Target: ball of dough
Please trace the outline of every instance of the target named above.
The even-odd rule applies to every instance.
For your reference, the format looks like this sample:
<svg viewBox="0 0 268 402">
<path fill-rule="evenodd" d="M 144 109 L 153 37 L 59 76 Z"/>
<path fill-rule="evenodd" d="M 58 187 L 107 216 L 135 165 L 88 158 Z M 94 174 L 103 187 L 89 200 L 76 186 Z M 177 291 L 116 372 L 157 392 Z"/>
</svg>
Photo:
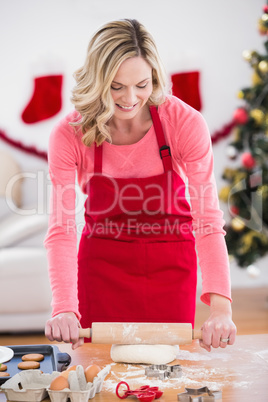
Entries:
<svg viewBox="0 0 268 402">
<path fill-rule="evenodd" d="M 176 355 L 178 354 L 179 348 L 178 346 L 166 345 L 146 345 L 112 345 L 111 350 L 111 358 L 114 362 L 142 364 L 166 364 L 171 362 L 176 359 Z"/>
</svg>

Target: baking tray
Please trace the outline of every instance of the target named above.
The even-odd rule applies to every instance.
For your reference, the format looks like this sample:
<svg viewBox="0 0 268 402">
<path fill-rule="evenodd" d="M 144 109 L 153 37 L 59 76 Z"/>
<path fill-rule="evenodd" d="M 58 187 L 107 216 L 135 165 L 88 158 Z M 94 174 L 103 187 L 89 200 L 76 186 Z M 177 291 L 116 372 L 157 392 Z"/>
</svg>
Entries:
<svg viewBox="0 0 268 402">
<path fill-rule="evenodd" d="M 53 371 L 57 371 L 61 372 L 67 368 L 71 361 L 71 356 L 67 353 L 61 353 L 56 345 L 43 344 L 39 345 L 38 344 L 34 345 L 21 345 L 7 346 L 12 349 L 13 349 L 14 353 L 13 357 L 10 361 L 3 363 L 7 365 L 7 372 L 11 375 L 8 377 L 0 377 L 0 385 L 2 384 L 16 374 L 22 371 L 17 367 L 18 363 L 22 361 L 21 357 L 25 354 L 32 353 L 40 353 L 44 355 L 44 360 L 40 362 L 40 370 L 46 373 L 52 373 Z"/>
</svg>

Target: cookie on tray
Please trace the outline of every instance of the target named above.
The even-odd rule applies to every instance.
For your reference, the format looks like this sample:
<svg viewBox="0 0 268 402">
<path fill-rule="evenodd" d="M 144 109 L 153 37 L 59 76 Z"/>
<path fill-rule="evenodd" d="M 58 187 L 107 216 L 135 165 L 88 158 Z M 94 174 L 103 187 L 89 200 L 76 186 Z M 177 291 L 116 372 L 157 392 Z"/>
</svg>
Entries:
<svg viewBox="0 0 268 402">
<path fill-rule="evenodd" d="M 29 353 L 31 354 L 26 354 L 22 356 L 22 361 L 34 361 L 39 362 L 43 360 L 44 360 L 44 356 L 43 354 L 35 353 Z"/>
<path fill-rule="evenodd" d="M 8 377 L 11 375 L 9 373 L 5 372 L 0 372 L 0 377 Z"/>
<path fill-rule="evenodd" d="M 40 363 L 36 361 L 23 361 L 19 363 L 18 364 L 18 368 L 22 370 L 36 369 L 40 368 Z"/>
<path fill-rule="evenodd" d="M 3 372 L 7 370 L 7 365 L 3 364 L 1 364 L 0 367 L 0 372 Z"/>
</svg>

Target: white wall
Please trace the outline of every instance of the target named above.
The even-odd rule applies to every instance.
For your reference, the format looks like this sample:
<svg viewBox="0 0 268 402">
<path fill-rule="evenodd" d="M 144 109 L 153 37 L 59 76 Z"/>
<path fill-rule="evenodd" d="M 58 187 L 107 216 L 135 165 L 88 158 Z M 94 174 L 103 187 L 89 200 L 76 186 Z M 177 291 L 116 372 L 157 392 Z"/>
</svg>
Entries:
<svg viewBox="0 0 268 402">
<path fill-rule="evenodd" d="M 0 85 L 1 89 L 0 100 L 0 125 L 15 137 L 20 138 L 29 143 L 35 142 L 46 149 L 48 136 L 52 125 L 72 107 L 69 101 L 70 93 L 73 83 L 72 72 L 83 63 L 88 42 L 92 34 L 104 23 L 110 20 L 127 17 L 139 19 L 152 33 L 156 40 L 159 50 L 168 73 L 194 69 L 199 69 L 202 75 L 201 82 L 201 92 L 203 100 L 203 112 L 212 132 L 230 120 L 233 110 L 239 103 L 236 97 L 237 92 L 241 87 L 249 85 L 251 70 L 242 57 L 242 50 L 247 49 L 262 50 L 263 37 L 258 34 L 256 27 L 258 18 L 262 15 L 263 0 L 227 0 L 223 2 L 218 0 L 169 0 L 163 1 L 147 0 L 124 1 L 120 0 L 0 0 L 0 30 L 1 40 L 0 44 L 1 64 Z M 29 126 L 21 123 L 20 114 L 32 94 L 33 75 L 57 70 L 61 72 L 65 75 L 64 96 L 64 107 L 61 113 L 49 121 Z"/>
<path fill-rule="evenodd" d="M 1 58 L 0 69 L 0 128 L 13 138 L 43 150 L 47 149 L 48 138 L 53 125 L 72 108 L 69 98 L 71 89 L 74 83 L 71 73 L 83 63 L 88 42 L 92 34 L 105 22 L 121 18 L 137 18 L 149 29 L 155 38 L 168 74 L 181 71 L 198 69 L 201 73 L 201 95 L 203 103 L 202 112 L 206 119 L 212 133 L 230 121 L 234 109 L 242 103 L 236 97 L 238 90 L 245 86 L 250 86 L 251 69 L 242 57 L 242 51 L 246 49 L 263 50 L 264 37 L 260 36 L 257 30 L 257 21 L 262 13 L 263 0 L 201 0 L 168 0 L 164 1 L 148 0 L 123 1 L 117 0 L 0 0 L 0 52 Z M 20 115 L 32 94 L 34 76 L 57 72 L 64 73 L 64 104 L 60 113 L 47 121 L 32 125 L 27 125 L 22 122 Z M 47 170 L 47 163 L 11 148 L 0 141 L 0 147 L 9 149 L 16 157 L 24 171 Z M 214 146 L 216 176 L 219 186 L 221 185 L 221 174 L 225 165 L 230 163 L 225 154 L 225 147 L 228 141 L 224 140 Z M 25 203 L 32 203 L 35 196 L 30 190 L 31 182 L 25 186 Z M 261 284 L 268 270 L 264 269 Z M 237 284 L 241 283 L 241 270 Z M 247 281 L 247 274 L 243 273 Z"/>
</svg>

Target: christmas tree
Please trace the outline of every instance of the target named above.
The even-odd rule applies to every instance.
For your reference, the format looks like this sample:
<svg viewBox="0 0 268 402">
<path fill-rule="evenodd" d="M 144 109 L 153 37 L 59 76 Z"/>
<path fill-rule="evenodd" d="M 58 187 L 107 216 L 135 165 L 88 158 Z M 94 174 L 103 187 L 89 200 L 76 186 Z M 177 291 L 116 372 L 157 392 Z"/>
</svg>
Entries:
<svg viewBox="0 0 268 402">
<path fill-rule="evenodd" d="M 229 255 L 234 257 L 240 267 L 247 267 L 268 252 L 268 39 L 264 43 L 263 54 L 248 50 L 243 51 L 243 57 L 253 70 L 251 86 L 240 90 L 238 96 L 244 103 L 234 111 L 233 120 L 232 142 L 227 146 L 227 155 L 233 162 L 234 167 L 227 167 L 223 173 L 223 177 L 226 181 L 226 185 L 220 190 L 219 199 L 227 203 L 230 214 L 230 221 L 226 226 L 226 241 Z M 263 8 L 263 14 L 258 22 L 258 27 L 260 34 L 267 37 L 268 33 L 268 7 L 266 4 Z"/>
</svg>

